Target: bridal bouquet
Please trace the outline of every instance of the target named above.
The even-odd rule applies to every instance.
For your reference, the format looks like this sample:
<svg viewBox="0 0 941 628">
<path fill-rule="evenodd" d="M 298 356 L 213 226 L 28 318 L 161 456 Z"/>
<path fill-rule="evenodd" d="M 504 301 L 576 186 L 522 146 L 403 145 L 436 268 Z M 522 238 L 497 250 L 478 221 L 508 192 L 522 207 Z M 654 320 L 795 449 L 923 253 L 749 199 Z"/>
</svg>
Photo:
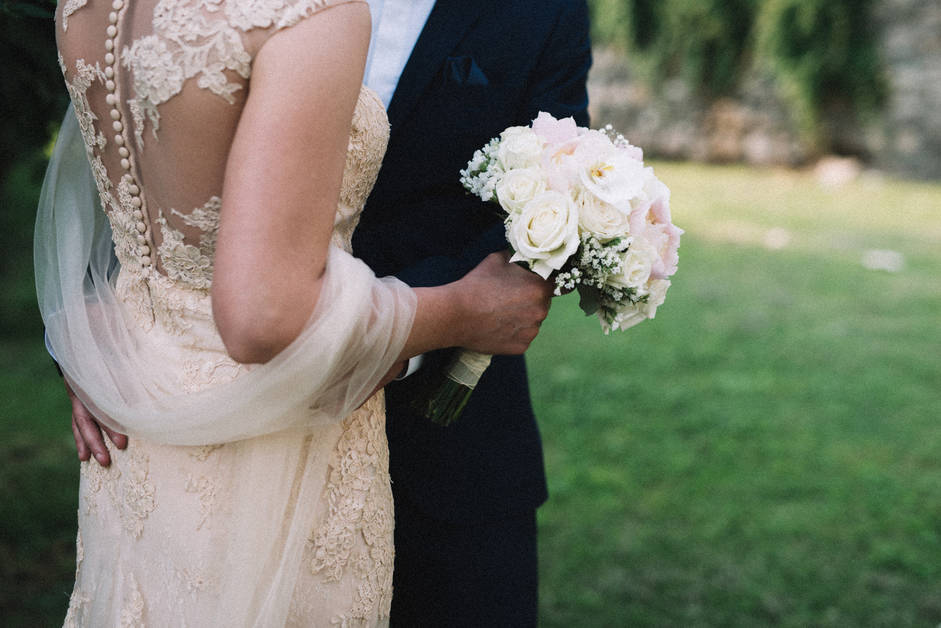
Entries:
<svg viewBox="0 0 941 628">
<path fill-rule="evenodd" d="M 474 154 L 466 169 L 461 171 L 461 182 L 467 190 L 484 200 L 498 204 L 504 215 L 507 240 L 514 253 L 510 260 L 521 263 L 542 277 L 554 281 L 556 295 L 577 289 L 581 308 L 589 315 L 596 314 L 605 333 L 627 328 L 652 317 L 663 302 L 678 261 L 677 249 L 682 231 L 671 222 L 668 189 L 643 162 L 643 152 L 609 127 L 599 131 L 577 126 L 573 118 L 559 120 L 542 111 L 530 126 L 510 127 Z M 425 415 L 437 423 L 448 424 L 459 416 L 480 376 L 489 364 L 490 356 L 464 350 L 458 353 L 443 382 L 424 407 Z"/>
</svg>

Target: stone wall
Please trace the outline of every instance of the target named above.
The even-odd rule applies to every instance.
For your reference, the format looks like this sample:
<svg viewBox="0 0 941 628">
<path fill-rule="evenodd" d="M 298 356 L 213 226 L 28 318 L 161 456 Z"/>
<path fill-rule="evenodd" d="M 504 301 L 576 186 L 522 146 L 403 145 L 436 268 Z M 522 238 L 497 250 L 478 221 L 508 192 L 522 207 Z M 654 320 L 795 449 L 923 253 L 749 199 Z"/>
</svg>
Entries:
<svg viewBox="0 0 941 628">
<path fill-rule="evenodd" d="M 868 133 L 867 142 L 877 166 L 886 170 L 904 173 L 923 178 L 941 179 L 941 0 L 880 0 L 877 4 L 876 18 L 880 34 L 880 52 L 888 71 L 889 101 L 881 121 Z"/>
<path fill-rule="evenodd" d="M 814 162 L 823 157 L 815 148 L 801 141 L 794 123 L 771 78 L 755 73 L 745 78 L 735 97 L 706 102 L 680 80 L 672 80 L 656 91 L 634 77 L 628 59 L 607 49 L 596 50 L 595 61 L 589 80 L 592 119 L 595 126 L 611 123 L 650 155 L 669 158 L 795 166 Z M 854 116 L 834 115 L 825 121 L 836 151 L 857 157 L 873 167 L 910 177 L 941 179 L 941 2 L 937 0 L 879 0 L 875 16 L 880 54 L 886 66 L 889 95 L 884 111 L 864 126 L 853 122 Z"/>
</svg>

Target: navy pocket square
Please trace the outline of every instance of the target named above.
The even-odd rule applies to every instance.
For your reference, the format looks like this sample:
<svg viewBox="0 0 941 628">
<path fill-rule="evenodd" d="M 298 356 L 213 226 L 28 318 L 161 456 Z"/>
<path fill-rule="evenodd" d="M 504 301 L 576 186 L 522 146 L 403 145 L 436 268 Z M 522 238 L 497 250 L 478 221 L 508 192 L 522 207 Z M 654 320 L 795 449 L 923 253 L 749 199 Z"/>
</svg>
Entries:
<svg viewBox="0 0 941 628">
<path fill-rule="evenodd" d="M 445 82 L 451 84 L 467 86 L 485 86 L 489 84 L 487 76 L 473 58 L 469 56 L 460 56 L 456 57 L 448 57 L 445 64 L 444 72 Z"/>
</svg>

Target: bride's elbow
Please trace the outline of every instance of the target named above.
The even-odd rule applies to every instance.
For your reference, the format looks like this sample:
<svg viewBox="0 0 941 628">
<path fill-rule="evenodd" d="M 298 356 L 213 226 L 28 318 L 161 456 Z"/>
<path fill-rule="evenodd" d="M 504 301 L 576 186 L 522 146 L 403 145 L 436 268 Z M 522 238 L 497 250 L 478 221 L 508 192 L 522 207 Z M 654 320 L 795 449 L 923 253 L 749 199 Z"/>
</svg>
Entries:
<svg viewBox="0 0 941 628">
<path fill-rule="evenodd" d="M 237 362 L 245 364 L 266 363 L 291 342 L 289 334 L 282 330 L 282 326 L 272 319 L 275 317 L 260 312 L 232 311 L 227 308 L 218 308 L 222 311 L 214 310 L 215 323 L 228 355 Z"/>
<path fill-rule="evenodd" d="M 245 364 L 267 363 L 296 339 L 302 331 L 316 303 L 303 303 L 295 300 L 277 299 L 224 299 L 213 295 L 213 318 L 228 355 L 237 362 Z"/>
<path fill-rule="evenodd" d="M 243 364 L 261 364 L 270 361 L 288 343 L 282 343 L 275 340 L 264 338 L 253 338 L 247 335 L 222 334 L 223 342 L 227 353 L 235 362 Z"/>
</svg>

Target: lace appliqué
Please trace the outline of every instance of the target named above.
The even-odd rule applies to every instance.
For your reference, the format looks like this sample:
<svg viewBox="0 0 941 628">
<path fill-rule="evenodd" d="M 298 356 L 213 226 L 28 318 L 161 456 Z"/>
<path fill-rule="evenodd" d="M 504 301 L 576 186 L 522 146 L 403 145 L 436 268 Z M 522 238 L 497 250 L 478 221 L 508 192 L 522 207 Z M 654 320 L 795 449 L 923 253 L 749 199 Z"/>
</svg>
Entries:
<svg viewBox="0 0 941 628">
<path fill-rule="evenodd" d="M 143 144 L 143 133 L 145 118 L 145 114 L 138 100 L 131 99 L 127 101 L 128 106 L 131 114 L 133 123 L 135 140 L 138 150 L 142 151 L 144 147 Z"/>
<path fill-rule="evenodd" d="M 186 361 L 183 366 L 184 378 L 182 382 L 183 389 L 187 392 L 199 392 L 220 383 L 231 381 L 248 371 L 248 367 L 238 363 L 226 356 L 213 361 L 200 360 Z"/>
<path fill-rule="evenodd" d="M 63 8 L 62 15 L 62 23 L 63 31 L 66 32 L 68 28 L 68 18 L 72 15 L 79 9 L 86 6 L 88 0 L 68 0 Z"/>
<path fill-rule="evenodd" d="M 191 594 L 195 594 L 207 590 L 216 588 L 218 584 L 216 578 L 210 577 L 201 571 L 197 571 L 184 568 L 181 570 L 176 570 L 175 574 L 178 581 L 182 583 L 186 591 Z"/>
<path fill-rule="evenodd" d="M 195 530 L 201 530 L 210 520 L 212 514 L 215 497 L 215 483 L 211 478 L 204 476 L 196 478 L 191 474 L 187 476 L 185 487 L 186 492 L 198 495 L 200 519 Z"/>
<path fill-rule="evenodd" d="M 86 500 L 87 512 L 91 513 L 97 509 L 97 495 L 104 489 L 118 512 L 124 529 L 134 538 L 139 538 L 143 531 L 144 521 L 156 507 L 155 488 L 149 477 L 149 458 L 131 444 L 123 453 L 111 449 L 111 453 L 115 458 L 115 463 L 105 469 L 94 461 L 82 462 L 81 473 L 86 483 L 86 497 L 91 496 L 95 497 L 96 501 Z"/>
<path fill-rule="evenodd" d="M 332 243 L 346 251 L 350 251 L 353 233 L 359 221 L 360 211 L 373 187 L 379 170 L 389 137 L 389 124 L 380 100 L 376 94 L 364 86 L 360 92 L 357 105 L 354 111 L 338 208 L 334 224 Z"/>
<path fill-rule="evenodd" d="M 140 231 L 143 214 L 141 209 L 134 204 L 136 185 L 131 178 L 125 177 L 120 180 L 117 186 L 118 201 L 107 214 L 112 230 L 112 238 L 115 248 L 115 254 L 121 264 L 121 270 L 116 287 L 116 292 L 142 328 L 149 330 L 154 322 L 154 305 L 149 287 L 146 279 L 153 274 L 150 267 L 144 267 L 141 262 L 142 247 L 149 247 L 149 243 L 144 233 Z"/>
<path fill-rule="evenodd" d="M 88 65 L 84 59 L 76 59 L 75 77 L 70 81 L 63 61 L 62 66 L 66 87 L 72 101 L 78 123 L 87 150 L 90 154 L 95 146 L 102 150 L 108 143 L 102 132 L 96 132 L 95 123 L 98 118 L 91 109 L 86 94 L 87 90 L 94 81 L 105 81 L 105 75 L 96 61 L 95 65 Z"/>
<path fill-rule="evenodd" d="M 183 236 L 180 232 L 168 227 L 166 220 L 161 216 L 155 220 L 161 227 L 162 242 L 158 249 L 158 253 L 162 261 L 164 269 L 169 277 L 198 290 L 208 290 L 211 284 L 212 259 L 201 252 L 200 248 L 184 242 Z"/>
<path fill-rule="evenodd" d="M 121 612 L 121 628 L 144 628 L 143 616 L 144 612 L 144 600 L 135 577 L 132 572 L 128 574 L 130 587 L 125 599 Z"/>
<path fill-rule="evenodd" d="M 167 276 L 197 290 L 207 291 L 211 286 L 216 239 L 219 222 L 219 213 L 222 201 L 218 196 L 212 196 L 206 204 L 189 214 L 183 214 L 171 208 L 171 214 L 180 217 L 186 225 L 200 229 L 203 233 L 199 238 L 199 247 L 185 243 L 183 234 L 170 226 L 162 212 L 155 220 L 160 226 L 162 241 L 157 251 Z"/>
<path fill-rule="evenodd" d="M 137 451 L 132 451 L 128 458 L 127 470 L 123 493 L 123 506 L 121 510 L 121 518 L 125 528 L 134 538 L 139 538 L 143 531 L 144 521 L 156 506 L 154 485 L 149 480 L 149 460 L 147 456 Z"/>
<path fill-rule="evenodd" d="M 111 194 L 112 185 L 105 167 L 100 157 L 94 154 L 94 146 L 101 150 L 108 144 L 104 134 L 96 129 L 97 117 L 90 107 L 86 93 L 93 82 L 105 80 L 105 76 L 98 63 L 91 65 L 87 64 L 84 59 L 77 59 L 75 63 L 75 75 L 73 80 L 69 80 L 67 68 L 60 54 L 59 59 L 67 90 L 70 96 L 96 184 L 102 206 L 107 209 L 115 203 Z M 63 24 L 65 21 L 69 4 L 63 13 Z M 77 5 L 73 11 L 81 7 Z"/>
<path fill-rule="evenodd" d="M 85 625 L 83 618 L 84 612 L 88 605 L 91 599 L 80 590 L 76 584 L 70 596 L 67 614 L 64 621 L 63 628 L 78 628 Z"/>
<path fill-rule="evenodd" d="M 84 546 L 81 529 L 77 532 L 76 543 L 76 583 L 70 596 L 69 605 L 64 623 L 63 628 L 79 628 L 77 627 L 84 624 L 81 621 L 81 615 L 90 601 L 89 597 L 83 594 L 77 583 L 84 557 Z"/>
<path fill-rule="evenodd" d="M 189 454 L 192 458 L 201 462 L 207 460 L 212 453 L 224 447 L 224 444 L 214 444 L 210 445 L 206 445 L 192 448 Z"/>
<path fill-rule="evenodd" d="M 98 501 L 102 488 L 105 488 L 113 503 L 117 503 L 117 496 L 116 485 L 121 473 L 115 466 L 103 467 L 95 461 L 90 460 L 81 463 L 80 468 L 81 477 L 85 483 L 85 489 L 82 493 L 85 511 L 89 515 L 96 514 L 98 509 Z"/>
<path fill-rule="evenodd" d="M 312 573 L 321 574 L 325 582 L 339 582 L 349 566 L 359 582 L 349 615 L 338 615 L 333 621 L 341 626 L 354 625 L 368 619 L 378 609 L 379 617 L 387 617 L 391 608 L 392 574 L 394 552 L 392 546 L 394 524 L 390 483 L 388 472 L 388 454 L 384 429 L 384 406 L 381 396 L 377 395 L 345 421 L 343 433 L 332 455 L 326 492 L 329 508 L 325 520 L 310 541 L 312 548 Z"/>
<path fill-rule="evenodd" d="M 234 93 L 243 88 L 242 84 L 228 80 L 226 72 L 233 72 L 246 81 L 250 76 L 252 59 L 241 39 L 242 32 L 258 28 L 283 28 L 291 25 L 327 4 L 325 0 L 161 0 L 154 9 L 154 34 L 136 40 L 122 51 L 123 65 L 133 71 L 135 94 L 139 109 L 150 119 L 155 137 L 160 119 L 157 107 L 181 91 L 186 80 L 196 77 L 198 86 L 220 96 L 230 103 L 235 103 Z"/>
</svg>

